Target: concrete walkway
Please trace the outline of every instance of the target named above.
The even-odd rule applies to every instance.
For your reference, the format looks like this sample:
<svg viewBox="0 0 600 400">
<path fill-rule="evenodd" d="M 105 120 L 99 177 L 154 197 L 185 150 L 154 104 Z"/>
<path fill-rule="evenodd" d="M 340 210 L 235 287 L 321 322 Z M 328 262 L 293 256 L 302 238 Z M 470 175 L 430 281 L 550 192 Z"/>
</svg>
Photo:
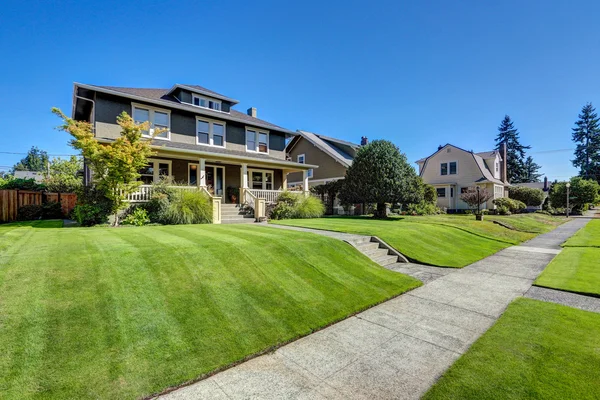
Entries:
<svg viewBox="0 0 600 400">
<path fill-rule="evenodd" d="M 534 280 L 547 264 L 560 250 L 559 245 L 587 223 L 588 219 L 578 219 L 569 222 L 520 246 L 510 247 L 460 270 L 454 270 L 417 289 L 280 348 L 272 353 L 255 358 L 197 383 L 165 395 L 165 399 L 418 399 L 462 353 L 491 326 L 513 299 L 526 293 Z"/>
</svg>

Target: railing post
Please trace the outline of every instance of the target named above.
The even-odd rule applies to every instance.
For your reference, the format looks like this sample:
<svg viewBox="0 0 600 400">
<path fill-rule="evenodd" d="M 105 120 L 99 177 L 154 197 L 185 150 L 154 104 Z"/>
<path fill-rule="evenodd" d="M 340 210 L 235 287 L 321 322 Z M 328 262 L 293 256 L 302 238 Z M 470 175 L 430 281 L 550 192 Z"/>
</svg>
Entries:
<svg viewBox="0 0 600 400">
<path fill-rule="evenodd" d="M 221 198 L 215 197 L 214 196 L 212 200 L 213 202 L 213 219 L 212 223 L 215 224 L 221 224 Z"/>
</svg>

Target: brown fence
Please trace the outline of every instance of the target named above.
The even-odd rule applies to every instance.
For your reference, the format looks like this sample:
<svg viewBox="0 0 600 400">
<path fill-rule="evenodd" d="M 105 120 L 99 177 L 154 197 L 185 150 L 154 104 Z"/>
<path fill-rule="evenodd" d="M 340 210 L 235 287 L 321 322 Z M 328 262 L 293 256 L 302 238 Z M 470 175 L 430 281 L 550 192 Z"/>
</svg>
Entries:
<svg viewBox="0 0 600 400">
<path fill-rule="evenodd" d="M 25 205 L 41 205 L 47 202 L 60 201 L 63 214 L 68 215 L 73 209 L 76 203 L 77 195 L 72 193 L 43 193 L 34 191 L 22 190 L 0 190 L 0 222 L 9 222 L 17 220 L 19 208 Z"/>
</svg>

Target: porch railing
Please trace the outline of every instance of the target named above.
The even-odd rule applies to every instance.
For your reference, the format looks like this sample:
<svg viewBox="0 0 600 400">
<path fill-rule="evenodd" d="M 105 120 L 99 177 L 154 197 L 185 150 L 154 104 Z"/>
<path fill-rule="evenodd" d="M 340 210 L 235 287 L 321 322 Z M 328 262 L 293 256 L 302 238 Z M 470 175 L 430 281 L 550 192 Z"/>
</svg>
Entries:
<svg viewBox="0 0 600 400">
<path fill-rule="evenodd" d="M 151 200 L 153 192 L 153 188 L 152 185 L 140 185 L 137 191 L 133 193 L 127 195 L 125 201 L 134 203 L 139 202 L 147 202 Z M 199 188 L 195 186 L 171 186 L 169 187 L 177 190 L 194 191 L 198 190 Z"/>
<path fill-rule="evenodd" d="M 284 192 L 281 190 L 272 190 L 252 189 L 247 189 L 247 191 L 252 193 L 256 198 L 265 199 L 266 203 L 273 203 L 277 201 L 277 198 Z"/>
</svg>

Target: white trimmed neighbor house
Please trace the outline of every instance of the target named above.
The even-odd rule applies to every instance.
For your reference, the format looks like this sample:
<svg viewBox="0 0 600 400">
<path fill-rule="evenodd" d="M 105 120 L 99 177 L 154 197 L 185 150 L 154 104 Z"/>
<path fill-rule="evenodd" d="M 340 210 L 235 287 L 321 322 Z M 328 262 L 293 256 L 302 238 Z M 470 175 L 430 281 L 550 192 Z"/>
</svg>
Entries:
<svg viewBox="0 0 600 400">
<path fill-rule="evenodd" d="M 432 185 L 436 188 L 438 199 L 437 203 L 438 207 L 450 210 L 463 210 L 471 208 L 460 199 L 460 194 L 465 192 L 469 188 L 485 188 L 495 195 L 493 199 L 482 205 L 483 209 L 491 209 L 495 208 L 492 200 L 497 198 L 508 197 L 508 190 L 509 184 L 506 180 L 506 165 L 504 161 L 506 157 L 505 149 L 475 153 L 450 144 L 440 146 L 436 152 L 429 156 L 416 161 L 419 167 L 419 174 L 425 183 Z"/>
</svg>

